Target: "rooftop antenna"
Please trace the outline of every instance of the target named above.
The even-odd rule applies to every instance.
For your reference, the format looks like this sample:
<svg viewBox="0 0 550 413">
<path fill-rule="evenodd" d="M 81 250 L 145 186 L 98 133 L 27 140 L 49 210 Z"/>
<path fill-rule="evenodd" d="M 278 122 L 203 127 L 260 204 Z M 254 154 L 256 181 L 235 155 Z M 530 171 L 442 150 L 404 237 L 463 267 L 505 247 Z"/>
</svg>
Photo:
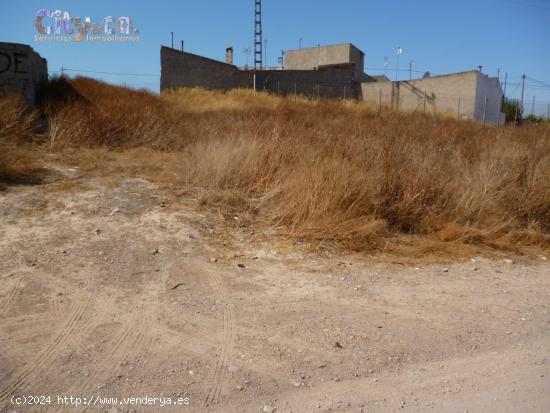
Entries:
<svg viewBox="0 0 550 413">
<path fill-rule="evenodd" d="M 243 49 L 243 53 L 245 58 L 246 63 L 245 65 L 245 69 L 248 69 L 249 63 L 250 48 L 246 47 Z"/>
<path fill-rule="evenodd" d="M 174 32 L 171 32 L 171 47 L 173 50 L 174 46 Z"/>
<path fill-rule="evenodd" d="M 254 70 L 261 70 L 263 65 L 263 43 L 262 38 L 263 34 L 262 27 L 262 0 L 255 0 L 255 14 L 254 47 Z"/>
<path fill-rule="evenodd" d="M 267 48 L 268 38 L 264 38 L 264 47 L 263 51 L 264 55 L 264 61 L 265 63 L 264 68 L 267 69 L 268 69 L 268 59 Z"/>
<path fill-rule="evenodd" d="M 384 57 L 385 62 L 384 63 L 384 72 L 385 76 L 387 76 L 388 66 L 388 57 L 386 57 L 388 56 Z"/>
<path fill-rule="evenodd" d="M 397 56 L 397 60 L 396 77 L 396 81 L 400 80 L 399 79 L 399 60 L 400 56 L 403 52 L 403 49 L 400 47 L 398 47 L 396 51 Z"/>
</svg>

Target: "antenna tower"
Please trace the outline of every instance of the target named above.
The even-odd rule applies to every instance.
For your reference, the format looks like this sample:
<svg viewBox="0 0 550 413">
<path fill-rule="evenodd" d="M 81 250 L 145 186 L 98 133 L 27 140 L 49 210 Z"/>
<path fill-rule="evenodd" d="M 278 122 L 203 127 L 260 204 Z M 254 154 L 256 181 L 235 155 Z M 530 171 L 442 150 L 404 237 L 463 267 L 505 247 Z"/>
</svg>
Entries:
<svg viewBox="0 0 550 413">
<path fill-rule="evenodd" d="M 263 66 L 263 43 L 262 34 L 263 36 L 262 27 L 262 4 L 261 0 L 255 0 L 255 28 L 254 32 L 255 36 L 254 43 L 254 70 L 261 70 Z"/>
</svg>

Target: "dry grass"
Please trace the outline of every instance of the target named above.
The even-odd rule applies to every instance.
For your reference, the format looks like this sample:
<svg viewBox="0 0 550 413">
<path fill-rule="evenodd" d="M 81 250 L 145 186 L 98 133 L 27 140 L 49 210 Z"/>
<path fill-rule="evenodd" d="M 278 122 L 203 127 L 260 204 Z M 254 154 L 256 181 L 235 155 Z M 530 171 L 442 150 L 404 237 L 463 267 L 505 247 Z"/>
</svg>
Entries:
<svg viewBox="0 0 550 413">
<path fill-rule="evenodd" d="M 37 114 L 26 110 L 24 103 L 21 97 L 16 95 L 10 95 L 0 99 L 0 189 L 4 189 L 7 182 L 23 182 L 36 181 L 43 177 L 44 171 L 40 165 L 38 152 L 34 150 L 39 142 L 40 138 L 36 133 L 37 121 Z"/>
<path fill-rule="evenodd" d="M 49 148 L 60 154 L 78 153 L 81 165 L 87 171 L 113 171 L 201 189 L 205 204 L 211 199 L 227 199 L 232 208 L 237 205 L 255 219 L 301 238 L 338 242 L 354 249 L 375 250 L 387 248 L 388 241 L 419 237 L 436 242 L 462 244 L 483 244 L 499 248 L 516 248 L 531 245 L 550 247 L 550 127 L 493 128 L 447 119 L 434 119 L 415 114 L 390 114 L 379 117 L 363 104 L 276 97 L 244 91 L 225 93 L 183 90 L 159 96 L 106 85 L 89 79 L 79 78 L 71 81 L 72 97 L 61 104 L 45 106 L 50 122 Z"/>
</svg>

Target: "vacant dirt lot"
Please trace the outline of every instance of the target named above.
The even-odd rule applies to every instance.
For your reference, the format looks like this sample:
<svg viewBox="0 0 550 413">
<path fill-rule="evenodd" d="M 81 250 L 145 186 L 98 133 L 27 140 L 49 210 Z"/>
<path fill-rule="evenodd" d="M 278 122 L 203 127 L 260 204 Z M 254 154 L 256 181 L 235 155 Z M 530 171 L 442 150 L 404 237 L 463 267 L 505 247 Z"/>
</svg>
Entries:
<svg viewBox="0 0 550 413">
<path fill-rule="evenodd" d="M 550 404 L 550 267 L 545 257 L 516 257 L 476 258 L 457 263 L 400 263 L 398 258 L 357 256 L 325 251 L 317 252 L 247 226 L 239 216 L 222 216 L 184 192 L 170 191 L 139 179 L 83 179 L 73 169 L 65 180 L 32 186 L 16 186 L 0 194 L 0 412 L 72 412 L 95 411 L 124 412 L 315 412 L 549 412 Z M 169 407 L 134 405 L 59 406 L 57 396 L 85 397 L 189 397 L 189 406 Z M 37 406 L 12 405 L 12 395 L 51 395 L 53 404 Z"/>
</svg>

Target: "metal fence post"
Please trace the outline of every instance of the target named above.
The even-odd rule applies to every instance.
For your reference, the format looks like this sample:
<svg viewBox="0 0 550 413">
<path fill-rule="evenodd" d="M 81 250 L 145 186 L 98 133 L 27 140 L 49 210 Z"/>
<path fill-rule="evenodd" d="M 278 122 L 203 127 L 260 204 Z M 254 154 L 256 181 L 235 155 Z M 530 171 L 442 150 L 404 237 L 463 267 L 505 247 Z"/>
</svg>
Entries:
<svg viewBox="0 0 550 413">
<path fill-rule="evenodd" d="M 457 119 L 460 120 L 461 114 L 461 97 L 459 97 L 458 100 L 458 106 Z"/>
<path fill-rule="evenodd" d="M 485 102 L 483 106 L 483 125 L 484 127 L 487 120 L 487 95 L 485 95 Z"/>
<path fill-rule="evenodd" d="M 380 89 L 379 92 L 379 115 L 383 114 L 382 113 L 382 89 Z"/>
<path fill-rule="evenodd" d="M 424 92 L 424 96 L 423 109 L 425 115 L 426 113 L 426 105 L 427 95 L 425 90 Z"/>
</svg>

